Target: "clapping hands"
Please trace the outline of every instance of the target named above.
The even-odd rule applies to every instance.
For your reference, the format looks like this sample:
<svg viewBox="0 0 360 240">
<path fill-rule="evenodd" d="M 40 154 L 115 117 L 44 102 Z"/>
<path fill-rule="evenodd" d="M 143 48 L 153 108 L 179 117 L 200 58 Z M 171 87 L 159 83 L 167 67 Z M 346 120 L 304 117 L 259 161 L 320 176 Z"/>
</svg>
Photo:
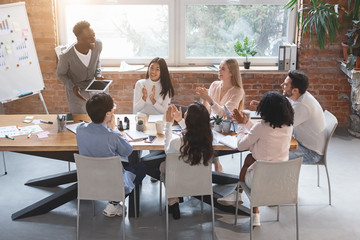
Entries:
<svg viewBox="0 0 360 240">
<path fill-rule="evenodd" d="M 249 117 L 245 114 L 243 113 L 245 112 L 240 112 L 236 109 L 235 108 L 232 112 L 231 118 L 237 122 L 237 123 L 241 124 L 245 124 L 249 121 Z"/>
</svg>

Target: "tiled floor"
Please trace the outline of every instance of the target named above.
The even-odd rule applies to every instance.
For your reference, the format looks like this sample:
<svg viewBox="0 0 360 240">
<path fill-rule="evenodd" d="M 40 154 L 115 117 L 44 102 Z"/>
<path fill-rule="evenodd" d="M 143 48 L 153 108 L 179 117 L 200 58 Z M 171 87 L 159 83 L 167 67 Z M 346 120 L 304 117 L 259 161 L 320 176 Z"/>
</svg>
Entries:
<svg viewBox="0 0 360 240">
<path fill-rule="evenodd" d="M 328 192 L 324 168 L 320 168 L 321 180 L 319 189 L 316 185 L 316 166 L 302 166 L 299 189 L 299 217 L 300 239 L 308 240 L 331 239 L 344 239 L 353 240 L 360 239 L 360 204 L 360 139 L 353 138 L 347 134 L 345 129 L 338 129 L 329 145 L 329 169 L 331 180 L 333 203 L 332 207 L 328 205 Z M 29 179 L 51 174 L 67 171 L 67 163 L 59 161 L 6 152 L 6 159 L 8 175 L 0 175 L 0 236 L 0 240 L 17 239 L 27 239 L 31 240 L 40 239 L 76 239 L 76 199 L 44 215 L 12 221 L 11 214 L 20 209 L 64 187 L 48 188 L 24 186 L 24 182 Z M 127 239 L 165 239 L 165 215 L 159 216 L 159 184 L 150 182 L 150 178 L 146 178 L 141 189 L 141 216 L 137 219 L 126 219 L 126 233 Z M 187 198 L 181 205 L 182 216 L 180 220 L 170 220 L 170 239 L 211 239 L 211 218 L 210 207 L 205 204 L 204 215 L 200 214 L 200 202 L 193 198 Z M 96 216 L 92 217 L 91 203 L 84 201 L 81 207 L 81 239 L 121 239 L 121 218 L 107 218 L 101 214 L 106 202 L 96 202 Z M 261 207 L 262 226 L 255 228 L 254 239 L 279 240 L 295 239 L 295 208 L 291 206 L 282 206 L 280 216 L 280 222 L 273 221 L 276 217 L 276 208 Z M 249 219 L 246 215 L 240 217 L 237 226 L 233 225 L 234 215 L 215 210 L 216 223 L 215 228 L 217 239 L 249 239 Z M 233 159 L 231 155 L 220 158 L 225 172 L 239 174 L 239 156 L 235 154 Z M 4 171 L 0 160 L 0 172 Z"/>
</svg>

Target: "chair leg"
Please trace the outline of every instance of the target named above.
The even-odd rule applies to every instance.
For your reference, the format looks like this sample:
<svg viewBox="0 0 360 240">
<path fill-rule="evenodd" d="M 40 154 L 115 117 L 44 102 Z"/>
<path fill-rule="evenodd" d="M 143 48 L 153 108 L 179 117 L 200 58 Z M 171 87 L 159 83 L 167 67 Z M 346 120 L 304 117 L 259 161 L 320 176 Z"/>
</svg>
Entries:
<svg viewBox="0 0 360 240">
<path fill-rule="evenodd" d="M 278 204 L 277 206 L 277 221 L 279 221 L 279 217 L 280 213 L 279 215 L 280 208 Z"/>
<path fill-rule="evenodd" d="M 137 200 L 136 195 L 136 185 L 134 189 L 133 188 L 134 194 L 134 207 L 135 219 L 137 219 L 137 209 L 136 198 Z M 123 206 L 125 203 L 126 202 L 123 202 Z M 123 213 L 125 213 L 124 210 Z"/>
<path fill-rule="evenodd" d="M 95 207 L 94 200 L 92 200 L 93 216 L 95 216 Z"/>
<path fill-rule="evenodd" d="M 203 195 L 201 195 L 201 214 L 203 214 Z"/>
<path fill-rule="evenodd" d="M 242 167 L 242 152 L 240 152 L 240 171 Z"/>
<path fill-rule="evenodd" d="M 125 240 L 125 210 L 126 212 L 125 207 L 125 200 L 124 198 L 122 208 L 123 212 L 122 217 L 122 221 L 123 235 L 122 233 L 123 240 Z M 135 211 L 135 218 L 136 216 L 136 209 Z"/>
<path fill-rule="evenodd" d="M 77 231 L 77 238 L 75 239 L 79 240 L 79 225 L 80 211 L 80 199 L 78 199 L 78 201 L 76 202 L 78 202 L 77 217 L 77 229 L 76 227 Z"/>
<path fill-rule="evenodd" d="M 318 188 L 320 185 L 319 172 L 319 165 L 317 165 L 317 184 Z"/>
<path fill-rule="evenodd" d="M 236 197 L 236 201 L 235 205 L 236 203 L 235 214 L 235 218 L 234 225 L 238 224 L 237 223 L 238 213 L 238 204 L 239 192 L 238 190 L 240 186 L 239 181 L 237 184 Z"/>
<path fill-rule="evenodd" d="M 299 239 L 299 235 L 298 222 L 298 205 L 296 202 L 296 239 L 298 240 Z"/>
<path fill-rule="evenodd" d="M 250 217 L 250 240 L 252 240 L 253 230 L 253 208 L 250 204 L 250 214 L 251 212 Z"/>
<path fill-rule="evenodd" d="M 214 205 L 213 194 L 210 195 L 211 201 L 212 217 L 212 236 L 213 240 L 215 239 L 215 225 L 214 210 Z"/>
<path fill-rule="evenodd" d="M 159 199 L 159 214 L 161 217 L 162 213 L 162 181 L 160 179 L 159 183 L 160 185 L 160 189 L 159 192 L 160 190 Z"/>
<path fill-rule="evenodd" d="M 330 180 L 328 170 L 327 165 L 324 165 L 325 167 L 326 172 L 327 176 L 328 184 L 329 198 L 329 205 L 331 205 L 331 193 Z"/>
<path fill-rule="evenodd" d="M 165 200 L 166 204 L 166 240 L 170 239 L 168 238 L 168 234 L 169 228 L 168 230 L 169 226 L 169 224 L 168 220 L 169 222 L 168 217 L 168 200 L 166 196 L 166 195 L 165 193 L 166 202 Z"/>
<path fill-rule="evenodd" d="M 4 151 L 2 152 L 3 158 L 4 172 L 5 175 L 7 175 L 6 163 L 5 158 L 5 152 Z"/>
</svg>

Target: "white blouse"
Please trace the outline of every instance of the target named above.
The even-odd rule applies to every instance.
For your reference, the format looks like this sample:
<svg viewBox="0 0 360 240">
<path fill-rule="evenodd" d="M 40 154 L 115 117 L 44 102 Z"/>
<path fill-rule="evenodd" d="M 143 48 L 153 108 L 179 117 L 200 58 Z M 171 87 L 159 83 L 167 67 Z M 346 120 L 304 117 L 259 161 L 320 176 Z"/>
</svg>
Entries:
<svg viewBox="0 0 360 240">
<path fill-rule="evenodd" d="M 166 111 L 171 100 L 168 93 L 165 98 L 164 100 L 160 93 L 162 89 L 161 85 L 160 80 L 154 82 L 150 79 L 142 79 L 137 81 L 135 86 L 134 93 L 133 109 L 133 113 L 137 113 L 139 112 L 147 114 L 165 114 Z M 150 96 L 153 86 L 155 86 L 155 97 L 154 97 L 156 101 L 154 105 L 152 103 L 149 96 Z M 143 97 L 142 91 L 144 85 L 147 91 L 147 98 L 145 102 L 142 98 L 142 95 Z"/>
</svg>

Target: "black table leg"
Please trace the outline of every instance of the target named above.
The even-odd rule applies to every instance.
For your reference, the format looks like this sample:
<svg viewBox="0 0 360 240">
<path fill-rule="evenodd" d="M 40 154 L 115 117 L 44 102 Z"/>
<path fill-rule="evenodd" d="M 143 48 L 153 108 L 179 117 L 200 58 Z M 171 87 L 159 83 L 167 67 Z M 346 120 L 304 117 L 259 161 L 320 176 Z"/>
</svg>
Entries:
<svg viewBox="0 0 360 240">
<path fill-rule="evenodd" d="M 76 170 L 66 172 L 52 175 L 50 175 L 43 177 L 32 179 L 26 182 L 25 185 L 32 186 L 52 187 L 77 181 L 77 175 Z"/>
<path fill-rule="evenodd" d="M 77 198 L 77 183 L 75 183 L 68 187 L 49 196 L 15 213 L 11 216 L 12 220 L 16 220 L 22 218 L 44 214 L 70 201 L 76 198 Z"/>
</svg>

